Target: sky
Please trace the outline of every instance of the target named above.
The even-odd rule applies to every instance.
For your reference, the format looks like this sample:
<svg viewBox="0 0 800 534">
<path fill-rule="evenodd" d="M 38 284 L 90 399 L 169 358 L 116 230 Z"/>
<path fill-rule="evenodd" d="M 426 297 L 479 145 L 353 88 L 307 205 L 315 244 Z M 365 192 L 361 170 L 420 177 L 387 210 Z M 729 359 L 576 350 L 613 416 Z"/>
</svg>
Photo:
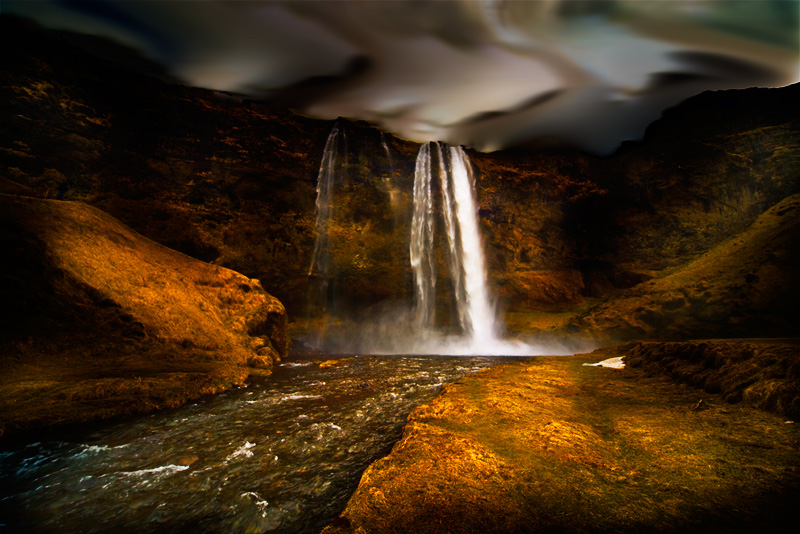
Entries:
<svg viewBox="0 0 800 534">
<path fill-rule="evenodd" d="M 421 142 L 437 140 L 490 152 L 540 137 L 558 140 L 596 154 L 611 154 L 624 140 L 641 138 L 648 123 L 658 118 L 664 109 L 704 90 L 783 86 L 800 81 L 800 0 L 122 0 L 0 0 L 0 11 L 33 18 L 45 27 L 112 39 L 164 67 L 171 77 L 185 84 L 278 102 L 311 117 L 331 119 L 341 116 L 365 120 L 403 138 Z"/>
</svg>

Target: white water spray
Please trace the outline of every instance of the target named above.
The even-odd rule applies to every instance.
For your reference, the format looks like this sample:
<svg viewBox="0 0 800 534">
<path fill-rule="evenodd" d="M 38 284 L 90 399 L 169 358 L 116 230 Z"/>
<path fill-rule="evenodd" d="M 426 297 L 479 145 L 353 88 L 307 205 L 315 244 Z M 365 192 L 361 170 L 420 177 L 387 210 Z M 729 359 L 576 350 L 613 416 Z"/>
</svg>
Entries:
<svg viewBox="0 0 800 534">
<path fill-rule="evenodd" d="M 430 144 L 421 146 L 417 160 L 414 187 L 414 206 L 412 222 L 410 253 L 416 291 L 415 314 L 417 330 L 408 341 L 407 351 L 438 354 L 530 354 L 533 348 L 519 343 L 506 342 L 500 338 L 496 312 L 489 292 L 474 189 L 474 177 L 469 159 L 463 149 L 436 144 L 439 166 L 439 179 L 442 197 L 442 213 L 447 240 L 447 264 L 452 282 L 455 307 L 462 332 L 461 336 L 443 336 L 434 331 L 435 288 L 434 235 L 435 219 L 431 189 L 431 159 Z"/>
<path fill-rule="evenodd" d="M 319 306 L 325 314 L 325 323 L 316 340 L 308 340 L 315 349 L 381 354 L 502 355 L 554 354 L 551 350 L 501 338 L 495 306 L 490 293 L 481 239 L 475 190 L 475 179 L 470 162 L 463 148 L 431 143 L 421 146 L 415 164 L 409 250 L 410 265 L 413 276 L 413 309 L 402 303 L 386 303 L 373 317 L 362 317 L 347 327 L 347 318 L 329 329 L 327 316 L 330 302 L 335 304 L 336 298 L 331 288 L 329 227 L 333 217 L 333 181 L 346 180 L 347 148 L 343 129 L 337 123 L 328 137 L 318 175 L 316 237 L 309 274 L 318 280 Z M 444 227 L 447 247 L 442 251 L 446 271 L 452 284 L 452 305 L 457 317 L 458 335 L 450 328 L 439 329 L 436 316 L 437 258 L 435 231 L 438 223 Z M 434 195 L 435 184 L 437 177 L 441 195 Z M 389 160 L 388 146 L 382 136 L 381 142 Z M 438 162 L 438 174 L 434 176 L 434 165 Z"/>
<path fill-rule="evenodd" d="M 442 208 L 448 244 L 448 265 L 453 283 L 454 297 L 457 304 L 466 302 L 465 287 L 463 283 L 463 272 L 461 260 L 459 230 L 454 209 L 454 203 L 450 177 L 443 154 L 441 143 L 436 143 L 439 163 L 439 177 L 442 194 Z M 464 332 L 472 331 L 469 325 L 469 318 L 466 312 L 466 306 L 458 305 L 457 310 L 459 324 Z"/>
</svg>

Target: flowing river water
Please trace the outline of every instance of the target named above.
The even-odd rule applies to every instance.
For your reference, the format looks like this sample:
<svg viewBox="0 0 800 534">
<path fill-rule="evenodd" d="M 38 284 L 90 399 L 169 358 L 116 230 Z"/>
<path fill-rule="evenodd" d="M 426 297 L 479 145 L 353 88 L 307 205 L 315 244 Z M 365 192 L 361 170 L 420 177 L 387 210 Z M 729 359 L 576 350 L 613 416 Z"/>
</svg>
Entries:
<svg viewBox="0 0 800 534">
<path fill-rule="evenodd" d="M 0 450 L 0 532 L 107 533 L 116 532 L 227 533 L 317 533 L 342 511 L 367 465 L 388 453 L 401 434 L 408 412 L 437 394 L 444 383 L 509 359 L 494 357 L 360 356 L 327 369 L 302 356 L 277 366 L 270 378 L 175 410 L 93 429 L 82 434 Z"/>
</svg>

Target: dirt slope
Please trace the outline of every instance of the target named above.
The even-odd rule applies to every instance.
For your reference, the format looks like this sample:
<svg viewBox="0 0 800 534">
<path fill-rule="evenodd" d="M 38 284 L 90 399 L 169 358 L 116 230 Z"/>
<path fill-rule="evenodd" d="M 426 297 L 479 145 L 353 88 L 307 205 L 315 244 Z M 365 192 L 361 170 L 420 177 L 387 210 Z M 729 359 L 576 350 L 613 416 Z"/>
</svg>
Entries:
<svg viewBox="0 0 800 534">
<path fill-rule="evenodd" d="M 0 421 L 9 431 L 135 413 L 180 404 L 188 399 L 241 382 L 256 368 L 266 368 L 288 352 L 285 310 L 279 301 L 265 292 L 257 282 L 228 269 L 206 264 L 150 241 L 103 212 L 82 203 L 0 195 L 0 244 L 4 253 L 0 271 L 0 293 L 3 303 L 0 331 Z"/>
</svg>

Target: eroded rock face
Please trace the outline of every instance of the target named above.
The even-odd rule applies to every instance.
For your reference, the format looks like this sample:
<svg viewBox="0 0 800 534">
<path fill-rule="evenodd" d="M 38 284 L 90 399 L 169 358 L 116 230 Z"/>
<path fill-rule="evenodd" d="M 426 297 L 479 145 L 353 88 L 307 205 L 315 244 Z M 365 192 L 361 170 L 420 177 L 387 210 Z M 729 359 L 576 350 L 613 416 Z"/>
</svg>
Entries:
<svg viewBox="0 0 800 534">
<path fill-rule="evenodd" d="M 201 262 L 145 238 L 108 215 L 83 203 L 0 195 L 0 238 L 4 252 L 0 290 L 4 304 L 0 326 L 3 374 L 0 383 L 0 401 L 4 405 L 2 422 L 13 430 L 63 422 L 75 422 L 177 405 L 189 399 L 241 382 L 256 368 L 266 368 L 288 354 L 287 316 L 281 302 L 264 291 L 259 282 L 225 268 Z"/>
</svg>

